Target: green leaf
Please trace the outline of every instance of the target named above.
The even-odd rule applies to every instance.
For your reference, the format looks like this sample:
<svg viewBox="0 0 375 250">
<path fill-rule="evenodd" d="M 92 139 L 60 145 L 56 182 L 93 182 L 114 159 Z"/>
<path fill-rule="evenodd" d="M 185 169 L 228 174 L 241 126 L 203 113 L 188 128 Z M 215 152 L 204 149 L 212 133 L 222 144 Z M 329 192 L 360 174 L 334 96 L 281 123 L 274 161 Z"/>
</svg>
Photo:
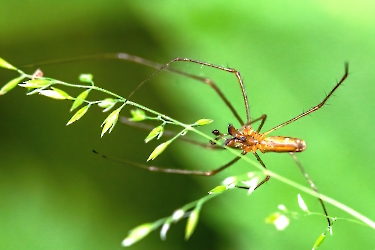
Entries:
<svg viewBox="0 0 375 250">
<path fill-rule="evenodd" d="M 16 70 L 18 69 L 4 60 L 5 59 L 0 58 L 0 67 L 6 68 L 12 70 Z"/>
<path fill-rule="evenodd" d="M 45 96 L 55 99 L 60 100 L 71 99 L 71 97 L 65 92 L 59 89 L 52 87 L 52 90 L 39 90 L 38 93 Z"/>
<path fill-rule="evenodd" d="M 79 81 L 83 82 L 92 83 L 93 75 L 91 74 L 82 74 L 80 75 L 79 76 Z"/>
<path fill-rule="evenodd" d="M 164 127 L 162 126 L 157 126 L 159 127 L 155 127 L 149 134 L 145 139 L 145 143 L 147 143 L 156 137 L 160 138 L 163 133 L 164 129 Z"/>
<path fill-rule="evenodd" d="M 101 138 L 109 129 L 109 133 L 110 133 L 117 122 L 119 115 L 120 112 L 123 106 L 113 111 L 105 120 L 102 124 L 101 126 L 103 127 L 101 135 Z"/>
<path fill-rule="evenodd" d="M 312 249 L 313 250 L 317 249 L 323 242 L 324 240 L 326 235 L 324 234 L 326 233 L 324 233 L 320 235 L 316 241 Z"/>
<path fill-rule="evenodd" d="M 98 104 L 99 107 L 104 108 L 103 112 L 107 112 L 108 111 L 114 107 L 118 100 L 110 98 L 107 98 L 103 100 Z"/>
<path fill-rule="evenodd" d="M 223 185 L 219 186 L 218 186 L 208 192 L 210 194 L 217 194 L 222 193 L 227 190 L 227 187 Z"/>
<path fill-rule="evenodd" d="M 61 95 L 57 92 L 53 90 L 42 90 L 38 91 L 39 94 L 55 99 L 62 100 L 66 99 L 65 96 Z"/>
<path fill-rule="evenodd" d="M 17 84 L 19 84 L 24 78 L 24 76 L 20 76 L 17 78 L 13 79 L 3 86 L 0 90 L 0 95 L 3 95 L 11 90 L 17 86 Z"/>
<path fill-rule="evenodd" d="M 19 84 L 19 86 L 27 88 L 40 88 L 45 87 L 52 84 L 52 82 L 51 80 L 43 79 L 34 79 L 27 81 L 21 84 Z"/>
<path fill-rule="evenodd" d="M 72 97 L 70 96 L 64 91 L 54 87 L 51 88 L 60 95 L 64 97 L 66 98 L 64 99 L 72 99 Z"/>
<path fill-rule="evenodd" d="M 103 100 L 97 105 L 102 108 L 107 108 L 112 106 L 118 102 L 114 99 L 111 98 L 107 98 Z"/>
<path fill-rule="evenodd" d="M 90 89 L 88 89 L 79 94 L 75 100 L 74 101 L 70 110 L 71 111 L 72 111 L 82 104 L 84 102 L 88 95 L 90 91 Z"/>
<path fill-rule="evenodd" d="M 81 118 L 87 111 L 89 109 L 90 105 L 90 104 L 87 105 L 78 110 L 68 122 L 66 125 L 69 125 L 74 122 Z"/>
<path fill-rule="evenodd" d="M 185 240 L 188 240 L 190 238 L 194 231 L 197 225 L 199 218 L 199 214 L 200 210 L 199 208 L 195 208 L 191 213 L 187 221 L 187 223 L 185 233 Z"/>
<path fill-rule="evenodd" d="M 152 160 L 154 159 L 162 153 L 171 142 L 171 140 L 170 140 L 168 141 L 167 141 L 163 143 L 156 147 L 152 153 L 150 155 L 147 160 L 147 161 Z"/>
<path fill-rule="evenodd" d="M 153 230 L 153 225 L 150 223 L 146 223 L 137 227 L 130 231 L 128 236 L 122 241 L 122 246 L 126 247 L 132 245 L 146 236 Z"/>
<path fill-rule="evenodd" d="M 137 109 L 129 111 L 131 112 L 132 118 L 129 119 L 129 120 L 137 122 L 135 121 L 141 121 L 146 119 L 146 115 L 144 111 L 140 109 Z"/>
<path fill-rule="evenodd" d="M 201 119 L 196 122 L 194 123 L 198 126 L 202 126 L 207 125 L 213 122 L 213 120 L 209 119 Z"/>
</svg>

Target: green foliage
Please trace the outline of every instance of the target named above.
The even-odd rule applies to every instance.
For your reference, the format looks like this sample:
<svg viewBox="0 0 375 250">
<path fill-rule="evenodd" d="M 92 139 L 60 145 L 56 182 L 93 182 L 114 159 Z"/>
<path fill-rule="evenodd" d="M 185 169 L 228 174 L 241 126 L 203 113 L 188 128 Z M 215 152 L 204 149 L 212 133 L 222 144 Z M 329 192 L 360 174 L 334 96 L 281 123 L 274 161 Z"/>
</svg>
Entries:
<svg viewBox="0 0 375 250">
<path fill-rule="evenodd" d="M 87 83 L 92 83 L 93 85 L 93 75 L 91 74 L 82 74 L 79 76 L 79 80 L 82 82 Z"/>
<path fill-rule="evenodd" d="M 314 245 L 312 249 L 314 250 L 318 248 L 323 242 L 324 240 L 326 235 L 324 234 L 326 233 L 324 233 L 320 235 L 314 244 Z"/>
<path fill-rule="evenodd" d="M 88 110 L 90 106 L 90 104 L 87 105 L 83 107 L 75 113 L 69 121 L 68 121 L 67 125 L 69 125 L 74 122 L 78 120 L 84 115 L 85 115 Z"/>
<path fill-rule="evenodd" d="M 134 109 L 136 110 L 131 110 L 131 114 L 132 116 L 131 120 L 136 122 L 138 121 L 142 121 L 146 119 L 148 119 L 148 118 L 143 110 L 139 109 Z"/>
<path fill-rule="evenodd" d="M 53 82 L 49 79 L 33 79 L 28 81 L 18 85 L 25 88 L 35 89 L 37 89 L 41 90 L 43 88 L 49 87 Z M 25 77 L 24 75 L 23 77 Z"/>
<path fill-rule="evenodd" d="M 213 122 L 213 120 L 209 119 L 202 119 L 198 120 L 195 124 L 198 126 L 204 126 L 209 124 Z"/>
<path fill-rule="evenodd" d="M 200 199 L 189 203 L 180 208 L 176 209 L 172 215 L 168 217 L 160 219 L 152 223 L 147 223 L 132 229 L 122 243 L 123 246 L 129 246 L 138 241 L 142 238 L 146 236 L 149 232 L 156 229 L 161 226 L 162 227 L 160 233 L 161 239 L 166 240 L 166 235 L 172 224 L 172 223 L 176 223 L 182 219 L 188 217 L 185 232 L 185 240 L 189 239 L 193 233 L 198 223 L 200 211 L 204 203 L 233 188 L 237 183 L 231 183 L 227 186 L 219 186 L 210 191 L 208 195 L 203 197 Z"/>
<path fill-rule="evenodd" d="M 148 135 L 145 139 L 145 141 L 146 143 L 157 137 L 158 140 L 162 135 L 163 134 L 164 128 L 163 126 L 158 126 L 154 128 Z"/>
<path fill-rule="evenodd" d="M 8 92 L 17 86 L 24 78 L 22 75 L 21 76 L 14 79 L 13 79 L 3 86 L 0 90 L 0 95 L 6 94 Z"/>
<path fill-rule="evenodd" d="M 163 152 L 172 141 L 170 140 L 168 141 L 167 141 L 157 146 L 154 150 L 150 155 L 148 159 L 147 160 L 147 161 L 152 160 L 153 160 Z"/>
<path fill-rule="evenodd" d="M 90 91 L 90 89 L 83 91 L 82 93 L 78 95 L 76 99 L 75 99 L 71 108 L 70 111 L 72 111 L 81 105 L 86 99 Z"/>
<path fill-rule="evenodd" d="M 117 102 L 117 100 L 115 99 L 109 98 L 107 98 L 103 100 L 97 105 L 105 110 L 102 111 L 105 112 L 106 112 L 113 108 Z"/>
<path fill-rule="evenodd" d="M 10 64 L 6 61 L 4 59 L 0 58 L 0 67 L 1 67 L 12 70 L 17 70 L 17 68 Z"/>
<path fill-rule="evenodd" d="M 118 120 L 119 114 L 121 110 L 124 107 L 125 103 L 124 105 L 117 109 L 112 112 L 104 121 L 101 126 L 103 127 L 101 135 L 102 137 L 109 129 L 109 133 L 110 133 L 116 124 Z"/>
<path fill-rule="evenodd" d="M 200 206 L 196 206 L 190 213 L 186 226 L 185 235 L 185 240 L 187 240 L 190 238 L 194 231 L 198 223 L 200 210 L 201 207 Z"/>
<path fill-rule="evenodd" d="M 55 99 L 60 100 L 72 99 L 72 97 L 71 97 L 64 91 L 54 87 L 51 87 L 51 89 L 42 89 L 38 90 L 38 93 L 45 96 Z"/>
</svg>

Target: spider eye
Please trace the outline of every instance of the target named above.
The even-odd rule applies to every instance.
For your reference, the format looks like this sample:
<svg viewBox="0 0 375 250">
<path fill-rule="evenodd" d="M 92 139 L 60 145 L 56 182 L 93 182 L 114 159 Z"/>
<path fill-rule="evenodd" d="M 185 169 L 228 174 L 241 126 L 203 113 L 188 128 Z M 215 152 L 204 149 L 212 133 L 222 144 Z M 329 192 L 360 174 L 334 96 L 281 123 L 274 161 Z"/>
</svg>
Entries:
<svg viewBox="0 0 375 250">
<path fill-rule="evenodd" d="M 216 129 L 212 131 L 213 134 L 217 136 L 220 134 L 219 130 Z"/>
</svg>

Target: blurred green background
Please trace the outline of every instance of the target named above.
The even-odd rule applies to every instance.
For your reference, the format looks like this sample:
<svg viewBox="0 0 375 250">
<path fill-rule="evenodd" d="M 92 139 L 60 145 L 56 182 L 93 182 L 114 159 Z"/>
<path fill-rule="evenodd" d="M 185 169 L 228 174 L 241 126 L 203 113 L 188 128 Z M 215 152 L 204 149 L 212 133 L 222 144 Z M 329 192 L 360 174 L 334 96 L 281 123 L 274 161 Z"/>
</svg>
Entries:
<svg viewBox="0 0 375 250">
<path fill-rule="evenodd" d="M 317 104 L 342 76 L 345 62 L 349 62 L 351 75 L 322 110 L 279 130 L 276 134 L 303 138 L 307 143 L 307 150 L 298 156 L 321 192 L 375 219 L 375 199 L 373 157 L 375 136 L 372 130 L 375 121 L 374 110 L 375 79 L 374 60 L 375 50 L 374 1 L 275 1 L 271 3 L 262 1 L 146 1 L 135 1 L 33 1 L 4 1 L 0 10 L 0 56 L 16 66 L 48 60 L 109 52 L 125 52 L 163 63 L 177 57 L 187 57 L 235 68 L 240 71 L 244 79 L 253 117 L 268 114 L 265 131 Z M 148 132 L 118 124 L 112 133 L 100 138 L 100 125 L 106 116 L 94 107 L 78 122 L 68 127 L 64 126 L 72 115 L 69 111 L 71 103 L 37 96 L 26 97 L 23 89 L 18 88 L 0 98 L 0 149 L 1 162 L 0 173 L 0 249 L 122 249 L 120 244 L 130 229 L 145 222 L 150 222 L 171 214 L 174 209 L 203 196 L 226 177 L 256 169 L 243 162 L 211 178 L 153 173 L 105 160 L 91 153 L 92 149 L 117 157 L 144 163 L 150 153 L 160 142 L 154 141 L 146 145 L 143 141 Z M 280 232 L 263 221 L 281 204 L 298 211 L 297 190 L 275 180 L 271 181 L 249 197 L 244 190 L 236 190 L 215 199 L 204 206 L 197 229 L 189 241 L 184 241 L 184 222 L 172 226 L 166 241 L 160 241 L 158 232 L 153 233 L 131 249 L 311 249 L 314 242 L 326 227 L 325 219 L 316 215 L 293 220 L 285 231 Z M 214 129 L 225 131 L 228 123 L 239 124 L 210 88 L 202 84 L 163 72 L 136 93 L 133 100 L 187 123 L 191 123 L 201 118 L 210 118 L 216 121 L 204 130 L 208 132 Z M 45 75 L 74 83 L 80 73 L 92 73 L 97 85 L 126 96 L 155 70 L 147 67 L 116 60 L 92 60 L 41 67 Z M 213 152 L 177 142 L 152 163 L 159 165 L 187 169 L 212 169 L 230 160 L 232 156 L 226 152 Z M 332 237 L 328 237 L 320 249 L 373 249 L 375 244 L 374 229 L 345 221 L 336 221 Z M 245 120 L 245 115 L 240 90 L 234 76 L 187 63 L 178 63 L 179 69 L 213 79 L 229 97 Z M 306 186 L 306 182 L 288 154 L 267 154 L 261 156 L 269 169 Z M 313 197 L 303 195 L 311 211 L 322 212 L 318 201 Z M 17 76 L 13 71 L 0 70 L 0 86 Z M 328 204 L 329 213 L 333 216 L 351 218 L 345 213 Z M 31 74 L 36 68 L 26 69 Z M 128 107 L 122 114 L 130 112 Z"/>
</svg>

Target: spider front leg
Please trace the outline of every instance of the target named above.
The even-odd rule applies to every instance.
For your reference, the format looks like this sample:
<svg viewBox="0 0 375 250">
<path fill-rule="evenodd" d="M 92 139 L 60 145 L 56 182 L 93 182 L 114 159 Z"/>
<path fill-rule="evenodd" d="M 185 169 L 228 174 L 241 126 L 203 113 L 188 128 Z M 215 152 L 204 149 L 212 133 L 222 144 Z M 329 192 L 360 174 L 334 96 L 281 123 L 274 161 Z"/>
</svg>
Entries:
<svg viewBox="0 0 375 250">
<path fill-rule="evenodd" d="M 257 130 L 257 133 L 259 133 L 265 122 L 267 118 L 267 116 L 268 115 L 264 114 L 259 117 L 255 119 L 244 125 L 245 126 L 252 125 L 252 124 L 261 120 L 261 122 Z M 224 139 L 225 141 L 225 136 L 229 135 L 228 134 L 224 134 L 219 131 L 219 130 L 216 129 L 211 132 L 216 136 L 215 141 L 217 141 L 221 139 Z M 210 140 L 211 145 L 215 145 L 216 143 L 217 142 L 211 141 Z"/>
<path fill-rule="evenodd" d="M 264 184 L 265 183 L 269 181 L 270 177 L 271 176 L 267 175 L 264 180 L 263 180 L 259 183 L 257 185 L 254 189 L 254 190 L 258 188 Z M 267 169 L 264 163 L 256 152 L 253 153 L 259 163 L 266 169 Z M 248 189 L 251 187 L 237 186 L 235 187 L 245 189 L 249 190 Z M 244 156 L 247 153 L 243 153 Z"/>
</svg>

